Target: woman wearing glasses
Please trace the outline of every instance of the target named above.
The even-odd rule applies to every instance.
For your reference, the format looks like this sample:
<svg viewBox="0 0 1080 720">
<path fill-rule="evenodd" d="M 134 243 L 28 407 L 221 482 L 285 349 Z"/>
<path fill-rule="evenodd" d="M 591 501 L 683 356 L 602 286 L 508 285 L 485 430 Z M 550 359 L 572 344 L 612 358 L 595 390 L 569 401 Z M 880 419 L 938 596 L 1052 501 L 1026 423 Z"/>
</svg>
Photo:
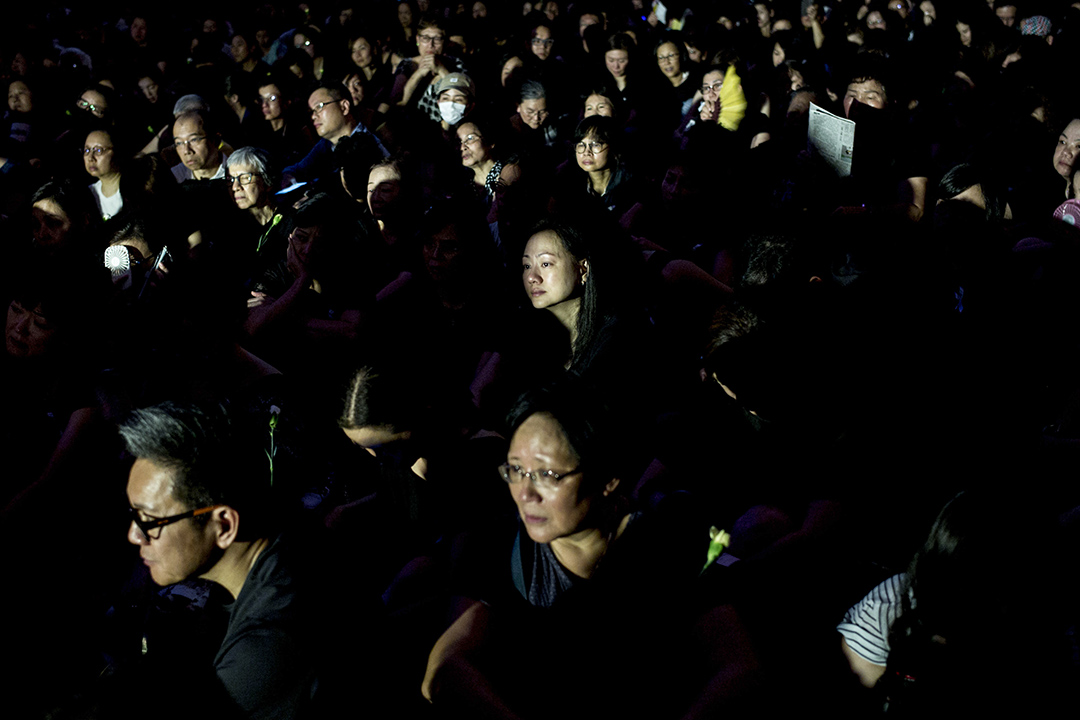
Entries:
<svg viewBox="0 0 1080 720">
<path fill-rule="evenodd" d="M 227 159 L 229 192 L 235 206 L 251 219 L 243 225 L 247 230 L 241 243 L 231 249 L 235 258 L 250 279 L 248 283 L 249 289 L 280 294 L 288 284 L 283 260 L 287 243 L 287 224 L 282 224 L 282 215 L 276 213 L 275 197 L 272 188 L 276 187 L 272 175 L 270 155 L 263 148 L 245 147 L 236 150 Z"/>
<path fill-rule="evenodd" d="M 100 216 L 105 222 L 119 213 L 124 204 L 120 186 L 121 176 L 121 159 L 123 155 L 117 148 L 110 130 L 95 130 L 87 134 L 82 153 L 86 173 L 97 180 L 90 187 Z"/>
<path fill-rule="evenodd" d="M 675 95 L 682 104 L 680 117 L 690 109 L 690 104 L 697 90 L 697 77 L 690 66 L 684 45 L 675 37 L 665 37 L 658 43 L 653 52 L 660 73 L 667 82 L 675 91 Z"/>
<path fill-rule="evenodd" d="M 622 425 L 582 384 L 567 382 L 527 393 L 509 414 L 511 435 L 506 462 L 497 469 L 517 509 L 516 531 L 482 544 L 491 555 L 481 560 L 471 558 L 477 582 L 464 590 L 465 609 L 432 647 L 421 691 L 441 711 L 488 717 L 564 717 L 667 717 L 658 703 L 672 700 L 671 683 L 680 671 L 686 635 L 678 611 L 701 562 L 688 539 L 695 523 L 676 523 L 669 505 L 651 514 L 631 512 L 626 492 L 634 471 L 628 462 Z M 585 668 L 582 673 L 560 676 L 568 667 Z M 555 672 L 554 681 L 543 681 L 546 672 Z"/>
<path fill-rule="evenodd" d="M 602 208 L 619 219 L 650 194 L 635 179 L 626 165 L 623 153 L 624 137 L 618 123 L 614 118 L 595 115 L 582 120 L 577 126 L 571 145 L 574 161 L 581 173 L 573 171 L 572 166 L 564 170 L 566 191 L 558 200 L 558 205 L 585 211 Z"/>
</svg>

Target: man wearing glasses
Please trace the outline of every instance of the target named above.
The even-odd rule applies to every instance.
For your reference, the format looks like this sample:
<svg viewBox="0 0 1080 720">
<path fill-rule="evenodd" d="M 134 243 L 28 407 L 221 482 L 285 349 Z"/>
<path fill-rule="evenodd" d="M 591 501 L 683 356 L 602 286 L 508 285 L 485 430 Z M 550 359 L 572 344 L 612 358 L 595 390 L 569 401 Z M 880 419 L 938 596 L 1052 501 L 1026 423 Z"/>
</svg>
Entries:
<svg viewBox="0 0 1080 720">
<path fill-rule="evenodd" d="M 320 86 L 310 96 L 308 102 L 313 126 L 320 139 L 301 161 L 283 169 L 283 185 L 287 186 L 296 181 L 307 182 L 316 181 L 338 171 L 339 164 L 333 159 L 333 150 L 341 139 L 353 135 L 365 134 L 384 157 L 390 155 L 379 139 L 357 119 L 353 112 L 351 99 L 341 85 Z"/>
<path fill-rule="evenodd" d="M 220 150 L 221 139 L 219 134 L 210 122 L 209 116 L 202 111 L 183 112 L 176 117 L 173 128 L 174 144 L 181 163 L 171 168 L 174 177 L 181 183 L 191 180 L 224 180 L 227 155 Z"/>
<path fill-rule="evenodd" d="M 128 476 L 127 493 L 131 512 L 127 535 L 157 585 L 169 585 L 192 577 L 210 580 L 223 586 L 232 596 L 227 631 L 212 665 L 216 679 L 205 691 L 214 701 L 235 704 L 236 717 L 294 717 L 311 699 L 316 683 L 311 654 L 304 640 L 315 634 L 307 624 L 313 613 L 302 611 L 304 584 L 296 570 L 311 559 L 296 557 L 295 546 L 269 530 L 269 496 L 273 477 L 268 462 L 254 442 L 246 445 L 223 409 L 207 410 L 167 403 L 135 412 L 119 429 L 129 453 L 136 458 Z M 151 643 L 143 650 L 149 662 L 155 652 L 168 654 L 168 648 L 156 648 Z"/>
</svg>

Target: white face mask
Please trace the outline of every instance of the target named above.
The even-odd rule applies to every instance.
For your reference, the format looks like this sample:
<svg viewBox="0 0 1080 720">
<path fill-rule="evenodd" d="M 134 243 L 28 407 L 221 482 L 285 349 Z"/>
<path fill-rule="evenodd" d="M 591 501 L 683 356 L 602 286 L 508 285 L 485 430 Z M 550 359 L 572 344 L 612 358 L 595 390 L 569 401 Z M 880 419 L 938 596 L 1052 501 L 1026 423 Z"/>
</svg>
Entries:
<svg viewBox="0 0 1080 720">
<path fill-rule="evenodd" d="M 438 105 L 443 121 L 450 125 L 455 125 L 463 119 L 467 105 L 445 101 L 447 102 L 439 102 Z"/>
</svg>

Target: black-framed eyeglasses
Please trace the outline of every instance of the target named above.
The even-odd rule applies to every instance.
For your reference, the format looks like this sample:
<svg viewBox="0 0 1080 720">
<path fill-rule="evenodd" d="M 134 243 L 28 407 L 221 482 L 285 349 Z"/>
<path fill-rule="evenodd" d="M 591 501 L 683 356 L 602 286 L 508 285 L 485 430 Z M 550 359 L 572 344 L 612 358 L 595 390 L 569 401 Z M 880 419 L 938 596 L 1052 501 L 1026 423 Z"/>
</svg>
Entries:
<svg viewBox="0 0 1080 720">
<path fill-rule="evenodd" d="M 92 154 L 99 157 L 105 153 L 113 149 L 112 146 L 105 147 L 103 146 L 97 146 L 90 148 L 84 148 L 80 151 L 83 155 L 88 156 Z"/>
<path fill-rule="evenodd" d="M 663 62 L 679 57 L 679 53 L 673 53 L 669 54 L 656 56 L 658 61 Z"/>
<path fill-rule="evenodd" d="M 537 489 L 551 492 L 555 491 L 560 487 L 559 482 L 563 478 L 581 471 L 580 465 L 572 470 L 560 473 L 549 469 L 532 471 L 526 471 L 520 466 L 506 463 L 497 467 L 501 478 L 508 484 L 513 485 L 523 480 L 529 480 Z"/>
<path fill-rule="evenodd" d="M 441 35 L 424 35 L 422 34 L 417 36 L 420 43 L 426 45 L 441 44 L 444 42 L 445 36 Z"/>
<path fill-rule="evenodd" d="M 701 89 L 703 94 L 708 94 L 710 91 L 718 94 L 723 85 L 723 81 L 716 81 L 715 83 L 703 85 Z"/>
<path fill-rule="evenodd" d="M 267 104 L 272 103 L 278 100 L 280 96 L 274 95 L 268 95 L 266 96 L 260 96 L 259 100 L 260 104 Z"/>
<path fill-rule="evenodd" d="M 469 134 L 460 139 L 460 145 L 463 146 L 469 145 L 482 139 L 482 136 L 477 134 Z"/>
<path fill-rule="evenodd" d="M 237 175 L 229 175 L 228 180 L 229 184 L 233 186 L 238 180 L 241 185 L 249 185 L 253 183 L 258 175 L 259 174 L 247 172 L 249 173 L 241 173 Z"/>
<path fill-rule="evenodd" d="M 606 147 L 608 143 L 598 142 L 579 142 L 575 147 L 577 154 L 582 155 L 587 152 L 594 155 L 603 151 Z"/>
<path fill-rule="evenodd" d="M 534 46 L 543 46 L 550 47 L 555 43 L 554 39 L 532 38 L 530 43 Z"/>
<path fill-rule="evenodd" d="M 199 516 L 211 511 L 221 505 L 212 505 L 163 518 L 155 518 L 151 517 L 144 520 L 140 515 L 140 511 L 134 508 L 129 508 L 130 521 L 135 524 L 140 534 L 141 539 L 149 542 L 160 537 L 161 528 L 185 519 Z"/>
</svg>

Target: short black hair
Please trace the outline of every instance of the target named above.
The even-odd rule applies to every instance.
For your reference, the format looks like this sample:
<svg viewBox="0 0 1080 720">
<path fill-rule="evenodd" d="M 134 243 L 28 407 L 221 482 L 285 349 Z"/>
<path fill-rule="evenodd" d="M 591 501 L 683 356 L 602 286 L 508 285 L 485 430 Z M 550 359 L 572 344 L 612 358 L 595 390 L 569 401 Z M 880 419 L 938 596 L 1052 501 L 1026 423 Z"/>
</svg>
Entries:
<svg viewBox="0 0 1080 720">
<path fill-rule="evenodd" d="M 629 470 L 625 459 L 628 455 L 623 448 L 625 437 L 623 425 L 609 406 L 604 403 L 599 392 L 578 377 L 568 375 L 558 381 L 527 392 L 520 396 L 508 413 L 507 422 L 511 437 L 531 417 L 538 414 L 547 414 L 558 423 L 583 469 L 587 468 L 590 476 L 599 481 L 599 486 L 595 485 L 587 490 L 595 493 L 612 478 L 630 481 Z M 631 489 L 632 482 L 622 482 L 619 487 L 627 492 Z"/>
<path fill-rule="evenodd" d="M 851 67 L 847 82 L 844 86 L 844 91 L 853 84 L 875 81 L 881 85 L 887 101 L 889 97 L 889 88 L 893 86 L 893 76 L 884 59 L 872 54 L 859 55 Z"/>
</svg>

